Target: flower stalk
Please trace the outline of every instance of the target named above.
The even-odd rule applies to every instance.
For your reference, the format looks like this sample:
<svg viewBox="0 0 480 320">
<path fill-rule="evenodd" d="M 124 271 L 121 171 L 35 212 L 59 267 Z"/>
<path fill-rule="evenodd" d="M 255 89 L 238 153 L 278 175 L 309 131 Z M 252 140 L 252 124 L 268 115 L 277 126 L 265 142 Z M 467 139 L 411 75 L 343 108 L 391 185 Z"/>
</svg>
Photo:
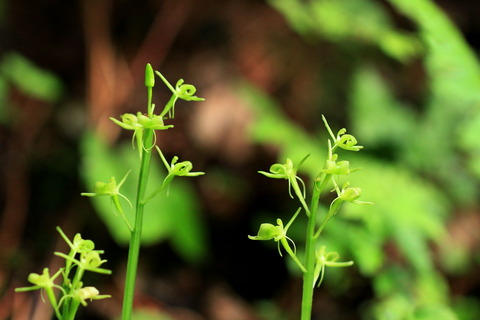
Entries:
<svg viewBox="0 0 480 320">
<path fill-rule="evenodd" d="M 350 187 L 347 181 L 340 190 L 337 180 L 339 176 L 346 176 L 355 171 L 350 169 L 348 160 L 338 161 L 338 156 L 335 152 L 338 147 L 343 150 L 356 152 L 362 149 L 354 136 L 346 133 L 346 129 L 341 129 L 335 136 L 323 115 L 322 118 L 329 135 L 328 144 L 328 153 L 327 158 L 313 182 L 313 189 L 311 198 L 307 206 L 305 183 L 297 174 L 299 166 L 307 159 L 308 154 L 296 166 L 290 158 L 283 164 L 278 163 L 271 165 L 270 172 L 258 171 L 269 178 L 279 178 L 288 180 L 288 189 L 291 199 L 295 196 L 302 206 L 293 216 L 284 229 L 282 219 L 277 219 L 277 226 L 267 223 L 261 224 L 257 236 L 248 236 L 253 240 L 273 240 L 278 242 L 278 249 L 281 256 L 280 243 L 302 272 L 303 278 L 301 313 L 301 320 L 311 320 L 313 296 L 315 285 L 320 286 L 324 278 L 326 267 L 347 267 L 353 265 L 353 261 L 341 262 L 337 261 L 340 257 L 337 252 L 327 252 L 325 246 L 319 246 L 319 237 L 329 221 L 335 216 L 344 202 L 349 202 L 357 204 L 371 204 L 370 202 L 360 201 L 361 189 L 357 187 Z M 294 241 L 287 236 L 287 231 L 303 207 L 307 220 L 305 234 L 305 254 L 303 259 L 297 257 Z M 325 216 L 321 219 L 317 218 L 319 202 L 321 196 L 326 187 L 333 184 L 337 196 L 331 203 Z"/>
</svg>

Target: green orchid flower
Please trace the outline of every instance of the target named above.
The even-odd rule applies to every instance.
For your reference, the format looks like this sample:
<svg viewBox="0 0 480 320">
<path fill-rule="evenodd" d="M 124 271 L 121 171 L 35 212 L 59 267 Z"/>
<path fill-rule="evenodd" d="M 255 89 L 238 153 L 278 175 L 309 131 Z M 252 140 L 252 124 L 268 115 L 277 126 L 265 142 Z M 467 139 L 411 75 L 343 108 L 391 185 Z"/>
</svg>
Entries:
<svg viewBox="0 0 480 320">
<path fill-rule="evenodd" d="M 97 288 L 91 286 L 87 286 L 76 290 L 75 291 L 73 295 L 73 298 L 78 300 L 83 306 L 87 306 L 87 304 L 86 300 L 98 300 L 112 297 L 109 295 L 100 295 L 98 289 L 95 289 Z"/>
<path fill-rule="evenodd" d="M 63 270 L 62 268 L 57 271 L 53 276 L 50 277 L 49 268 L 44 268 L 42 274 L 30 273 L 28 277 L 28 281 L 33 284 L 33 286 L 17 288 L 16 287 L 15 292 L 23 292 L 36 290 L 40 290 L 46 293 L 47 297 L 53 308 L 56 316 L 60 319 L 61 316 L 59 308 L 60 305 L 57 301 L 56 295 L 53 289 L 57 289 L 61 291 L 65 294 L 64 289 L 60 286 L 55 284 L 55 280 L 58 276 L 62 274 Z"/>
<path fill-rule="evenodd" d="M 187 101 L 203 101 L 206 99 L 195 96 L 196 91 L 196 87 L 190 84 L 184 84 L 184 79 L 179 79 L 176 84 L 174 88 L 169 82 L 159 71 L 154 71 L 161 79 L 170 90 L 172 92 L 172 96 L 165 106 L 163 110 L 160 114 L 161 118 L 168 114 L 168 118 L 174 118 L 174 109 L 176 101 L 179 99 Z"/>
<path fill-rule="evenodd" d="M 278 225 L 274 225 L 269 223 L 262 223 L 256 236 L 247 235 L 250 240 L 274 240 L 277 244 L 277 248 L 280 256 L 283 256 L 281 251 L 280 244 L 282 245 L 286 252 L 287 252 L 300 268 L 302 272 L 306 272 L 306 269 L 296 256 L 296 248 L 295 244 L 293 240 L 287 236 L 287 232 L 289 228 L 301 210 L 301 208 L 299 208 L 284 228 L 282 220 L 278 218 L 276 221 Z M 293 245 L 293 249 L 291 248 L 290 243 Z"/>
<path fill-rule="evenodd" d="M 143 137 L 145 130 L 166 130 L 175 126 L 171 125 L 165 125 L 162 116 L 158 115 L 145 115 L 140 112 L 136 115 L 129 113 L 123 114 L 120 121 L 112 117 L 109 118 L 115 123 L 124 129 L 134 131 L 132 138 L 132 144 L 136 143 L 139 156 L 141 159 L 142 150 L 150 150 L 154 146 L 156 142 L 156 137 L 154 133 L 154 140 L 151 146 L 145 146 Z M 152 105 L 152 112 L 154 108 Z"/>
<path fill-rule="evenodd" d="M 130 169 L 117 185 L 115 177 L 111 177 L 107 183 L 103 182 L 96 182 L 94 190 L 96 192 L 88 193 L 81 193 L 82 196 L 92 197 L 103 196 L 108 196 L 111 200 L 115 207 L 117 212 L 118 212 L 131 232 L 133 230 L 127 218 L 126 217 L 120 201 L 120 197 L 126 200 L 130 207 L 133 207 L 131 203 L 127 197 L 120 193 L 120 189 L 126 180 L 130 173 Z"/>
<path fill-rule="evenodd" d="M 168 188 L 170 184 L 176 176 L 189 177 L 193 177 L 203 175 L 206 173 L 202 172 L 192 172 L 193 166 L 192 162 L 186 161 L 178 162 L 178 157 L 176 156 L 173 157 L 171 163 L 168 163 L 165 157 L 158 146 L 155 146 L 161 159 L 167 170 L 167 175 L 164 179 L 161 185 L 151 194 L 141 202 L 145 204 L 159 194 L 163 189 L 167 188 L 167 196 L 168 194 Z"/>
<path fill-rule="evenodd" d="M 299 165 L 294 166 L 292 160 L 288 158 L 284 164 L 277 163 L 270 166 L 270 172 L 258 171 L 259 173 L 264 175 L 270 178 L 279 179 L 284 179 L 288 180 L 288 188 L 290 197 L 294 198 L 292 194 L 291 189 L 293 189 L 295 194 L 300 201 L 308 217 L 310 214 L 309 208 L 305 201 L 306 193 L 305 188 L 305 184 L 301 178 L 297 174 L 298 168 L 310 155 L 306 155 L 298 164 Z M 300 182 L 301 186 L 302 187 L 297 183 Z"/>
<path fill-rule="evenodd" d="M 331 138 L 333 142 L 333 146 L 331 149 L 332 151 L 336 149 L 336 147 L 340 147 L 342 149 L 350 151 L 357 151 L 361 150 L 364 146 L 357 145 L 358 141 L 353 135 L 346 134 L 347 130 L 343 128 L 339 130 L 336 136 L 333 133 L 325 117 L 322 114 L 322 119 Z"/>
<path fill-rule="evenodd" d="M 314 274 L 314 278 L 313 287 L 318 281 L 317 287 L 321 286 L 324 276 L 326 267 L 346 267 L 354 265 L 354 261 L 338 262 L 337 261 L 340 257 L 338 253 L 333 251 L 331 252 L 326 252 L 326 246 L 322 246 L 317 250 L 315 255 L 316 259 Z"/>
</svg>

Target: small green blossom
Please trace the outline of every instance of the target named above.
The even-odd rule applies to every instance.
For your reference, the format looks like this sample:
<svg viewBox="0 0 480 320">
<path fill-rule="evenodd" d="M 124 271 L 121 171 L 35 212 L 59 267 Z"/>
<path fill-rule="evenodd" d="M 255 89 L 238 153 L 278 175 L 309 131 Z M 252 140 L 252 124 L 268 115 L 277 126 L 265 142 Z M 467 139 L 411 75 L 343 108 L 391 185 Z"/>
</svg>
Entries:
<svg viewBox="0 0 480 320">
<path fill-rule="evenodd" d="M 361 188 L 357 187 L 349 187 L 349 183 L 347 181 L 340 191 L 338 187 L 335 182 L 335 190 L 337 193 L 337 197 L 332 202 L 330 206 L 330 210 L 329 211 L 331 215 L 335 215 L 339 210 L 341 205 L 345 202 L 350 202 L 356 204 L 364 205 L 369 204 L 367 205 L 374 204 L 371 202 L 358 200 L 362 192 Z"/>
<path fill-rule="evenodd" d="M 355 169 L 351 170 L 350 167 L 350 162 L 345 160 L 341 161 L 337 161 L 338 157 L 338 155 L 337 154 L 333 154 L 331 158 L 326 160 L 325 165 L 325 169 L 322 170 L 322 172 L 333 175 L 348 175 L 353 172 L 354 172 L 360 169 Z"/>
<path fill-rule="evenodd" d="M 111 270 L 100 268 L 100 266 L 104 263 L 108 261 L 100 259 L 100 255 L 104 251 L 95 250 L 97 251 L 84 252 L 80 254 L 80 259 L 76 259 L 73 257 L 60 252 L 54 252 L 54 254 L 58 256 L 63 258 L 69 262 L 75 265 L 80 269 L 103 274 L 111 274 Z"/>
<path fill-rule="evenodd" d="M 360 150 L 364 147 L 356 144 L 359 142 L 357 140 L 353 135 L 347 134 L 346 133 L 347 129 L 343 128 L 339 130 L 336 136 L 333 133 L 333 132 L 329 126 L 324 116 L 322 114 L 322 120 L 323 120 L 327 130 L 332 140 L 333 144 L 332 150 L 336 150 L 336 147 L 340 147 L 342 149 L 350 151 L 358 151 Z"/>
<path fill-rule="evenodd" d="M 134 131 L 132 139 L 132 143 L 136 141 L 137 148 L 140 158 L 143 150 L 149 150 L 155 143 L 155 139 L 156 137 L 154 133 L 154 140 L 152 146 L 146 148 L 144 141 L 144 134 L 145 130 L 166 130 L 175 126 L 171 125 L 165 125 L 162 116 L 154 115 L 145 115 L 140 112 L 138 112 L 136 116 L 130 113 L 123 114 L 120 121 L 112 117 L 109 118 L 115 123 L 121 127 L 127 130 L 132 130 Z"/>
<path fill-rule="evenodd" d="M 338 253 L 333 251 L 329 252 L 326 252 L 326 246 L 322 246 L 317 250 L 315 255 L 316 259 L 314 274 L 314 280 L 313 287 L 318 280 L 317 286 L 319 287 L 323 280 L 325 272 L 325 267 L 347 267 L 353 265 L 354 261 L 338 262 L 337 261 L 340 257 Z"/>
<path fill-rule="evenodd" d="M 184 79 L 179 79 L 176 84 L 174 88 L 168 81 L 159 71 L 154 71 L 162 80 L 172 93 L 172 96 L 165 106 L 163 110 L 160 115 L 163 117 L 168 114 L 169 118 L 174 118 L 174 109 L 176 101 L 179 99 L 187 101 L 203 101 L 206 99 L 195 96 L 196 91 L 196 87 L 190 84 L 184 84 Z"/>
<path fill-rule="evenodd" d="M 249 239 L 254 240 L 274 240 L 277 244 L 277 249 L 281 257 L 282 255 L 280 245 L 281 244 L 285 250 L 287 252 L 300 268 L 302 272 L 306 272 L 306 269 L 296 256 L 296 248 L 295 244 L 292 239 L 287 236 L 287 232 L 290 226 L 298 215 L 302 208 L 299 208 L 291 219 L 284 228 L 281 218 L 276 220 L 277 224 L 276 226 L 272 224 L 268 223 L 262 223 L 256 236 L 248 236 Z M 289 242 L 293 244 L 293 250 L 290 246 Z"/>
<path fill-rule="evenodd" d="M 146 203 L 152 199 L 157 195 L 164 189 L 169 187 L 169 186 L 172 181 L 176 176 L 189 177 L 193 177 L 203 175 L 206 173 L 202 172 L 192 172 L 193 166 L 192 162 L 188 161 L 177 162 L 179 157 L 175 156 L 173 157 L 171 163 L 168 163 L 165 157 L 158 146 L 155 146 L 161 159 L 167 170 L 168 174 L 164 179 L 161 185 L 151 194 L 142 201 L 142 203 Z M 168 195 L 168 188 L 167 192 Z"/>
<path fill-rule="evenodd" d="M 293 198 L 291 191 L 292 187 L 295 194 L 302 204 L 303 207 L 306 211 L 308 217 L 310 213 L 308 206 L 305 201 L 306 193 L 305 188 L 305 184 L 301 178 L 297 174 L 298 168 L 309 156 L 308 154 L 300 161 L 298 165 L 294 166 L 292 160 L 288 158 L 284 164 L 277 163 L 270 166 L 270 172 L 258 171 L 259 173 L 264 175 L 270 178 L 280 179 L 284 179 L 288 180 L 288 188 L 290 197 Z M 299 181 L 302 187 L 300 187 L 298 183 Z"/>
<path fill-rule="evenodd" d="M 73 296 L 76 300 L 77 298 L 83 306 L 87 306 L 87 304 L 86 300 L 91 300 L 89 301 L 103 299 L 112 297 L 109 295 L 100 295 L 98 290 L 94 287 L 90 286 L 86 287 L 84 287 L 76 290 Z"/>
<path fill-rule="evenodd" d="M 95 246 L 94 242 L 91 240 L 86 239 L 82 239 L 81 233 L 77 233 L 74 237 L 72 245 L 72 250 L 73 250 L 79 253 L 88 252 L 94 250 Z"/>
<path fill-rule="evenodd" d="M 123 209 L 120 202 L 120 197 L 126 200 L 131 207 L 133 206 L 127 197 L 120 193 L 120 189 L 126 180 L 130 172 L 129 170 L 122 179 L 118 185 L 117 185 L 115 177 L 111 177 L 107 183 L 103 182 L 96 182 L 94 190 L 96 190 L 92 193 L 81 193 L 82 196 L 92 197 L 103 196 L 109 196 L 115 207 L 116 211 L 121 214 L 120 215 L 126 224 L 129 229 L 132 230 L 132 228 L 127 218 L 126 217 Z"/>
</svg>

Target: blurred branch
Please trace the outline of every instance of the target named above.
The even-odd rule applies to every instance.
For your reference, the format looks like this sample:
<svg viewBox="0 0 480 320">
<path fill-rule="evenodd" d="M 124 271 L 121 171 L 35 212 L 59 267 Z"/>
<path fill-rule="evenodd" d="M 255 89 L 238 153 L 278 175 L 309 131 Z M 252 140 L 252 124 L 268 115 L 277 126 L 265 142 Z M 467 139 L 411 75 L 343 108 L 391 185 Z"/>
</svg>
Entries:
<svg viewBox="0 0 480 320">
<path fill-rule="evenodd" d="M 153 23 L 144 41 L 130 63 L 115 46 L 110 33 L 112 7 L 113 3 L 109 0 L 104 1 L 86 0 L 84 4 L 84 23 L 87 53 L 87 104 L 89 108 L 90 122 L 101 135 L 111 141 L 119 134 L 119 129 L 112 126 L 108 117 L 117 113 L 120 106 L 125 105 L 137 88 L 135 83 L 140 83 L 143 76 L 145 64 L 150 61 L 155 66 L 159 66 L 167 54 L 176 36 L 186 20 L 191 7 L 191 1 L 179 1 L 170 0 L 163 3 L 162 9 L 157 12 Z"/>
</svg>

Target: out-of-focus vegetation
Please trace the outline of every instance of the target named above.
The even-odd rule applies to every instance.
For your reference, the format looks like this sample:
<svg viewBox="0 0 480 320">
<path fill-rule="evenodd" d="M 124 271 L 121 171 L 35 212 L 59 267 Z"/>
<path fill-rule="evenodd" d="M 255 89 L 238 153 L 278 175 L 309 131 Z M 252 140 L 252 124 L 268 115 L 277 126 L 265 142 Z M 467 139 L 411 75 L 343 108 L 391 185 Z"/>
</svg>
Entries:
<svg viewBox="0 0 480 320">
<path fill-rule="evenodd" d="M 333 128 L 348 127 L 366 148 L 350 162 L 364 169 L 348 179 L 362 187 L 364 199 L 374 202 L 374 206 L 347 206 L 324 233 L 326 245 L 356 263 L 347 270 L 330 271 L 314 299 L 314 319 L 449 319 L 472 320 L 480 318 L 479 240 L 480 118 L 480 67 L 476 52 L 439 4 L 429 0 L 269 0 L 266 4 L 254 1 L 179 1 L 143 4 L 85 1 L 81 11 L 68 5 L 41 7 L 41 1 L 28 5 L 22 1 L 1 2 L 1 31 L 8 35 L 0 52 L 1 189 L 3 213 L 0 228 L 0 318 L 30 314 L 47 320 L 49 314 L 36 299 L 12 294 L 37 264 L 41 268 L 55 245 L 54 228 L 58 225 L 72 234 L 80 232 L 106 249 L 107 267 L 120 275 L 124 271 L 126 234 L 124 226 L 118 227 L 109 199 L 95 199 L 92 203 L 78 195 L 96 181 L 126 174 L 121 169 L 132 162 L 131 141 L 107 124 L 108 119 L 143 105 L 143 68 L 147 61 L 173 78 L 185 75 L 199 86 L 199 94 L 207 99 L 196 111 L 179 104 L 176 114 L 176 136 L 157 140 L 169 152 L 191 159 L 206 175 L 197 182 L 174 181 L 170 194 L 148 208 L 144 242 L 147 246 L 139 288 L 139 318 L 233 319 L 296 319 L 300 298 L 291 294 L 299 289 L 298 274 L 279 268 L 275 251 L 248 242 L 247 235 L 254 232 L 259 222 L 297 205 L 289 200 L 278 204 L 277 198 L 285 198 L 284 185 L 270 188 L 256 172 L 288 157 L 297 161 L 310 153 L 310 158 L 301 168 L 306 176 L 325 160 L 326 140 L 320 115 L 324 113 Z M 92 303 L 84 317 L 108 319 L 119 312 L 122 285 L 115 276 L 100 289 L 114 297 L 105 304 Z M 456 1 L 444 1 L 448 9 L 462 6 Z M 160 172 L 151 172 L 161 180 Z"/>
</svg>

